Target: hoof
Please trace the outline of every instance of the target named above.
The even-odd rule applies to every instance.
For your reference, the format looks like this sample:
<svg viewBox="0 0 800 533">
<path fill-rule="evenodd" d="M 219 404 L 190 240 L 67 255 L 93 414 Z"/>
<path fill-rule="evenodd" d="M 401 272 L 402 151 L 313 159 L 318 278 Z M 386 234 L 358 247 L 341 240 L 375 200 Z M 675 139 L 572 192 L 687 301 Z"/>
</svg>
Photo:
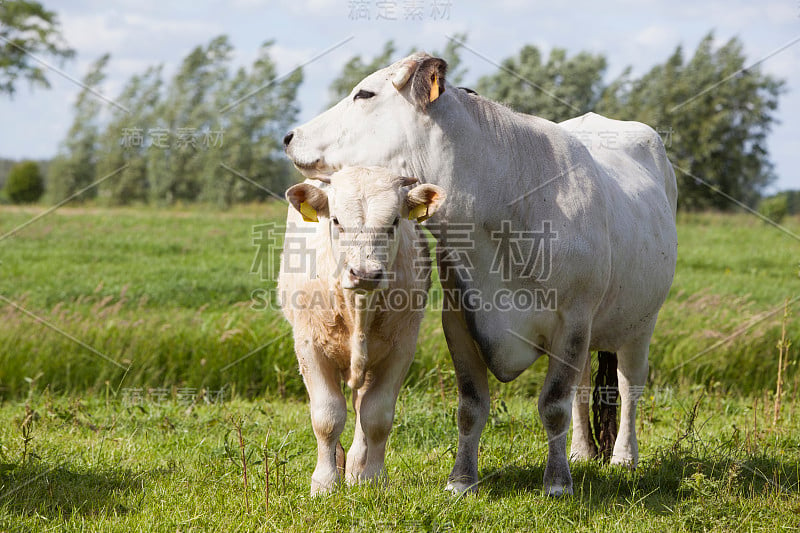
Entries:
<svg viewBox="0 0 800 533">
<path fill-rule="evenodd" d="M 569 458 L 570 462 L 587 462 L 596 460 L 598 456 L 596 450 L 577 448 L 577 449 L 571 449 Z"/>
<path fill-rule="evenodd" d="M 558 498 L 565 497 L 573 495 L 573 490 L 571 486 L 566 486 L 555 484 L 557 485 L 552 485 L 546 488 L 545 492 L 548 497 Z"/>
<path fill-rule="evenodd" d="M 312 483 L 311 489 L 310 493 L 312 497 L 320 497 L 329 495 L 333 491 L 333 487 L 328 487 L 321 485 L 316 485 Z"/>
<path fill-rule="evenodd" d="M 465 493 L 477 493 L 477 482 L 469 483 L 462 481 L 449 480 L 446 486 L 445 490 L 459 495 Z"/>
<path fill-rule="evenodd" d="M 330 494 L 335 488 L 338 480 L 334 480 L 327 482 L 323 482 L 317 481 L 312 478 L 311 482 L 311 486 L 310 493 L 312 497 L 320 496 L 324 496 Z"/>
<path fill-rule="evenodd" d="M 614 466 L 635 470 L 638 462 L 637 458 L 632 457 L 628 456 L 613 456 L 610 461 L 610 465 Z"/>
</svg>

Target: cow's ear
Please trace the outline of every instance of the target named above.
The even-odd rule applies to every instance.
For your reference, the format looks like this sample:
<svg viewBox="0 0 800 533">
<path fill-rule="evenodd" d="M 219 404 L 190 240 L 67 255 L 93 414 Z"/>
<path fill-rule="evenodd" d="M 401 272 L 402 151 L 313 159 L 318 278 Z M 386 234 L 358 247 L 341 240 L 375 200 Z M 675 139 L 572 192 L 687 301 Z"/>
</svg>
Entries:
<svg viewBox="0 0 800 533">
<path fill-rule="evenodd" d="M 419 108 L 426 109 L 428 105 L 436 100 L 445 90 L 445 77 L 447 69 L 447 63 L 442 59 L 428 56 L 422 59 L 409 59 L 403 62 L 391 81 L 395 87 L 399 91 L 410 85 L 409 96 Z"/>
<path fill-rule="evenodd" d="M 414 188 L 408 193 L 405 205 L 408 219 L 422 222 L 428 219 L 435 213 L 445 200 L 446 196 L 445 190 L 438 186 L 430 184 L 423 184 Z"/>
<path fill-rule="evenodd" d="M 305 183 L 301 183 L 293 186 L 288 189 L 285 195 L 287 200 L 302 216 L 306 222 L 318 222 L 318 216 L 328 216 L 329 211 L 327 194 L 322 190 L 310 184 Z"/>
</svg>

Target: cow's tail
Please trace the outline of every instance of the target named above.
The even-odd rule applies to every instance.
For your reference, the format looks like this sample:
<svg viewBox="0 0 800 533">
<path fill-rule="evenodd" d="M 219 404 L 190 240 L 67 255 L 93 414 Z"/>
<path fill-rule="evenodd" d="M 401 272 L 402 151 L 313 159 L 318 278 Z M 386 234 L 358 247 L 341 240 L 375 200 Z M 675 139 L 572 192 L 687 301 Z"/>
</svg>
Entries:
<svg viewBox="0 0 800 533">
<path fill-rule="evenodd" d="M 598 446 L 598 456 L 607 463 L 611 458 L 617 434 L 617 401 L 618 397 L 617 360 L 617 353 L 599 351 L 598 356 L 598 369 L 596 377 L 592 403 L 594 435 Z"/>
<path fill-rule="evenodd" d="M 335 455 L 336 465 L 339 478 L 343 478 L 345 474 L 346 454 L 344 449 L 340 441 L 336 445 Z"/>
</svg>

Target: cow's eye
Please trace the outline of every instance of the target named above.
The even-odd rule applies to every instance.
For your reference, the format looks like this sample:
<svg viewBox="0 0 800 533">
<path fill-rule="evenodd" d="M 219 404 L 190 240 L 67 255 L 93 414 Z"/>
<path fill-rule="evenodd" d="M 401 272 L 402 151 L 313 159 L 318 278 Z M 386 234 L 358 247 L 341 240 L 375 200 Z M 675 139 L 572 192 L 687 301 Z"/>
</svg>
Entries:
<svg viewBox="0 0 800 533">
<path fill-rule="evenodd" d="M 338 218 L 334 216 L 331 220 L 334 226 L 339 227 L 340 227 L 340 224 Z"/>
<path fill-rule="evenodd" d="M 366 99 L 371 98 L 375 96 L 375 93 L 371 91 L 364 90 L 360 90 L 359 92 L 354 95 L 354 100 L 361 99 Z"/>
</svg>

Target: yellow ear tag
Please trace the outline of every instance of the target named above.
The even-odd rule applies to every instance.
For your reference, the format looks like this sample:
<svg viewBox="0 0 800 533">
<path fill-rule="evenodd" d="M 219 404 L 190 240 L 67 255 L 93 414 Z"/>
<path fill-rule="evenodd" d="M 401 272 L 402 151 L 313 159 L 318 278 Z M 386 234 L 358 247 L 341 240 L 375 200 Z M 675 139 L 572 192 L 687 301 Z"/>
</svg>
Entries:
<svg viewBox="0 0 800 533">
<path fill-rule="evenodd" d="M 318 222 L 317 211 L 305 201 L 300 204 L 300 212 L 302 216 L 304 221 L 309 222 Z"/>
<path fill-rule="evenodd" d="M 438 78 L 438 74 L 434 73 L 432 78 L 432 82 L 430 92 L 430 96 L 429 101 L 432 102 L 436 100 L 440 96 L 439 89 Z"/>
<path fill-rule="evenodd" d="M 427 215 L 427 204 L 421 204 L 410 210 L 408 218 L 410 220 L 417 220 L 421 222 L 428 218 Z"/>
</svg>

